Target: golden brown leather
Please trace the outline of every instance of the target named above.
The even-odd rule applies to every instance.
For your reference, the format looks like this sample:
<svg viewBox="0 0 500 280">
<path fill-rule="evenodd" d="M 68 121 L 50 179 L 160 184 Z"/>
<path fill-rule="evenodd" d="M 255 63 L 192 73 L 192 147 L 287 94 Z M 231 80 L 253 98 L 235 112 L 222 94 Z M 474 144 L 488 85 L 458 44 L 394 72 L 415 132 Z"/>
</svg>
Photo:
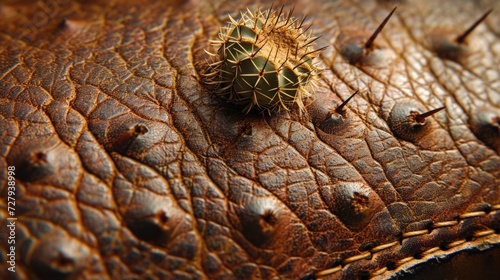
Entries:
<svg viewBox="0 0 500 280">
<path fill-rule="evenodd" d="M 487 9 L 494 6 L 496 1 L 401 1 L 394 15 L 375 42 L 380 51 L 376 65 L 350 64 L 339 53 L 339 37 L 370 34 L 394 6 L 394 1 L 295 1 L 295 16 L 307 15 L 315 35 L 322 35 L 316 46 L 330 46 L 322 52 L 319 66 L 324 67 L 314 101 L 304 114 L 282 112 L 271 115 L 241 114 L 241 110 L 214 96 L 199 80 L 209 56 L 204 52 L 231 15 L 236 18 L 244 9 L 269 8 L 272 2 L 234 1 L 86 1 L 48 0 L 35 2 L 9 1 L 0 3 L 0 177 L 1 192 L 0 217 L 7 218 L 7 167 L 16 166 L 16 274 L 7 271 L 6 259 L 1 260 L 0 279 L 268 279 L 390 277 L 409 270 L 418 263 L 463 251 L 500 245 L 500 148 L 498 130 L 484 130 L 473 120 L 484 111 L 500 111 L 500 17 L 497 9 L 467 39 L 468 52 L 442 58 L 427 38 L 457 36 Z M 404 102 L 429 110 L 446 105 L 445 109 L 429 118 L 426 130 L 409 136 L 392 129 L 388 121 L 393 107 Z M 342 125 L 325 122 L 326 115 L 359 88 L 361 92 L 348 103 Z M 0 249 L 3 257 L 7 254 L 7 230 L 3 225 Z"/>
</svg>

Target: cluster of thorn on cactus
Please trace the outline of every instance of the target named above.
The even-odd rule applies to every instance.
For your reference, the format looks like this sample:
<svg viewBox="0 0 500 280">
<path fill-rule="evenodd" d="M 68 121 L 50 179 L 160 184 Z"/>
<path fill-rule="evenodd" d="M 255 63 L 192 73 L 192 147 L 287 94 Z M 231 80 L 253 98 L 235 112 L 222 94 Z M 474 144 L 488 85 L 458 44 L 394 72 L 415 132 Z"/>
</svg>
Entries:
<svg viewBox="0 0 500 280">
<path fill-rule="evenodd" d="M 226 27 L 221 29 L 219 40 L 211 41 L 218 53 L 206 52 L 213 57 L 213 61 L 204 75 L 207 84 L 213 85 L 216 93 L 227 98 L 231 102 L 245 106 L 244 110 L 245 114 L 256 108 L 262 111 L 269 111 L 282 109 L 289 110 L 295 103 L 302 111 L 304 108 L 303 99 L 311 95 L 318 70 L 313 64 L 313 60 L 320 50 L 314 50 L 312 44 L 317 38 L 311 38 L 311 33 L 302 29 L 304 20 L 299 20 L 291 16 L 293 10 L 284 16 L 283 7 L 279 13 L 271 10 L 241 13 L 241 19 L 236 20 L 229 16 L 231 23 Z"/>
</svg>

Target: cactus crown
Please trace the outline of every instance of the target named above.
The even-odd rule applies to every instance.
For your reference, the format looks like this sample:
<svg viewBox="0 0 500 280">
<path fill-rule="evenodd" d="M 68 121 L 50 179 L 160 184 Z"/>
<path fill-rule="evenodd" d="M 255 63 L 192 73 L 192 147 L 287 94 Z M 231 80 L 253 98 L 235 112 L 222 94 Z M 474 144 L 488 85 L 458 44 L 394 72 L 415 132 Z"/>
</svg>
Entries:
<svg viewBox="0 0 500 280">
<path fill-rule="evenodd" d="M 279 13 L 271 9 L 262 12 L 258 10 L 254 13 L 247 9 L 247 13 L 241 13 L 241 17 L 238 21 L 229 16 L 230 24 L 226 27 L 221 29 L 219 40 L 211 42 L 218 51 L 214 54 L 206 52 L 215 58 L 205 75 L 206 83 L 215 86 L 215 94 L 226 97 L 232 103 L 246 105 L 244 110 L 246 114 L 254 108 L 270 111 L 276 109 L 282 109 L 289 110 L 293 104 L 297 104 L 300 110 L 304 109 L 303 99 L 311 95 L 310 91 L 313 87 L 317 74 L 317 69 L 313 64 L 313 60 L 321 49 L 313 50 L 312 43 L 319 37 L 311 38 L 311 32 L 302 29 L 303 22 L 291 16 L 293 10 L 285 16 L 282 8 Z"/>
</svg>

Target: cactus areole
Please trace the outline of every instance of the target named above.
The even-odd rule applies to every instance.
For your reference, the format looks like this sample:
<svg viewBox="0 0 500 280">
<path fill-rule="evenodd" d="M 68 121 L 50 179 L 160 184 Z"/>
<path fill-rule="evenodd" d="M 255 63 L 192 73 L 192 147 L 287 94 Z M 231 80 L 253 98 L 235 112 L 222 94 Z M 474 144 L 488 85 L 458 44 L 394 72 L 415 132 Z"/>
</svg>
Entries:
<svg viewBox="0 0 500 280">
<path fill-rule="evenodd" d="M 278 12 L 271 10 L 262 11 L 258 10 L 254 14 L 250 11 L 241 14 L 241 18 L 237 21 L 230 16 L 230 25 L 222 29 L 219 35 L 219 40 L 211 41 L 218 53 L 209 53 L 214 59 L 205 75 L 206 84 L 214 86 L 215 93 L 226 98 L 231 102 L 245 106 L 243 111 L 247 113 L 253 109 L 268 111 L 284 109 L 289 111 L 295 103 L 300 110 L 304 109 L 303 99 L 310 96 L 314 88 L 314 83 L 317 73 L 317 68 L 313 65 L 313 60 L 321 49 L 315 51 L 312 44 L 317 38 L 311 38 L 311 32 L 303 29 L 303 20 L 291 17 L 292 11 L 285 16 L 282 11 Z"/>
</svg>

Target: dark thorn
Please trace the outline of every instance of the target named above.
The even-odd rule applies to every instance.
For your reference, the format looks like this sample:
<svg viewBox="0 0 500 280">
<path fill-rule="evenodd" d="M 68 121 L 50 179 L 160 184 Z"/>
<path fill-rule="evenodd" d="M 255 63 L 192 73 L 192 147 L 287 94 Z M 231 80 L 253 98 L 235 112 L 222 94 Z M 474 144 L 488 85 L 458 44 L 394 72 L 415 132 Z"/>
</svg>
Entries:
<svg viewBox="0 0 500 280">
<path fill-rule="evenodd" d="M 280 17 L 282 14 L 284 7 L 284 6 L 283 4 L 277 16 L 276 23 L 275 21 L 274 26 L 276 26 L 278 22 Z"/>
<path fill-rule="evenodd" d="M 397 6 L 389 13 L 389 14 L 379 26 L 368 40 L 365 44 L 365 48 L 368 49 L 372 47 L 373 42 L 384 27 L 388 21 L 391 17 L 395 10 L 396 10 Z"/>
<path fill-rule="evenodd" d="M 420 114 L 416 116 L 415 115 L 415 120 L 419 123 L 424 123 L 426 118 L 444 109 L 446 107 L 444 106 L 436 109 L 434 109 L 425 113 Z"/>
<path fill-rule="evenodd" d="M 305 43 L 302 47 L 303 48 L 311 44 L 315 41 L 319 39 L 321 36 L 322 35 L 318 36 L 312 39 Z"/>
<path fill-rule="evenodd" d="M 285 27 L 289 22 L 289 21 L 291 18 L 295 8 L 295 5 L 294 5 L 289 12 L 287 16 L 287 17 L 286 21 L 284 25 Z"/>
<path fill-rule="evenodd" d="M 297 28 L 299 29 L 302 28 L 303 24 L 305 21 L 307 17 L 307 15 L 305 15 L 302 19 L 300 23 Z"/>
<path fill-rule="evenodd" d="M 259 74 L 262 75 L 265 71 L 265 67 L 266 67 L 271 55 L 273 49 L 271 47 L 271 49 L 267 58 L 266 59 L 265 63 L 262 68 Z"/>
<path fill-rule="evenodd" d="M 280 71 L 284 65 L 289 59 L 288 58 L 290 50 L 288 47 L 287 50 L 286 58 L 283 62 L 277 69 L 277 71 Z"/>
<path fill-rule="evenodd" d="M 275 55 L 274 60 L 276 60 L 277 56 L 279 52 L 279 51 L 278 47 L 275 52 Z"/>
<path fill-rule="evenodd" d="M 294 70 L 302 65 L 308 61 L 304 61 L 300 63 L 295 66 L 293 66 L 295 67 L 291 69 Z"/>
<path fill-rule="evenodd" d="M 325 46 L 324 46 L 317 50 L 315 51 L 322 51 L 328 48 L 330 46 L 327 45 Z"/>
<path fill-rule="evenodd" d="M 343 103 L 338 106 L 335 110 L 336 113 L 341 114 L 344 112 L 344 108 L 347 103 L 360 91 L 358 90 L 356 90 L 351 96 L 346 99 Z"/>
<path fill-rule="evenodd" d="M 300 58 L 299 60 L 301 60 L 306 56 L 312 54 L 316 52 L 320 52 L 327 48 L 329 46 L 325 46 L 323 47 L 322 47 L 316 50 L 313 50 L 305 54 L 301 57 Z"/>
<path fill-rule="evenodd" d="M 311 52 L 310 54 L 311 54 L 315 52 L 320 52 L 328 48 L 330 46 L 327 45 L 325 46 L 324 46 L 318 49 Z"/>
<path fill-rule="evenodd" d="M 299 37 L 307 32 L 312 26 L 313 25 L 309 25 L 308 27 L 297 36 L 296 35 L 295 39 L 299 38 Z"/>
<path fill-rule="evenodd" d="M 493 8 L 490 8 L 478 19 L 461 35 L 457 37 L 455 41 L 460 44 L 462 44 L 465 40 L 468 35 L 483 21 L 484 21 L 487 16 L 493 11 Z"/>
<path fill-rule="evenodd" d="M 269 9 L 267 14 L 266 19 L 262 27 L 264 28 L 266 26 L 272 11 L 274 4 L 275 3 L 272 3 L 270 9 Z"/>
<path fill-rule="evenodd" d="M 255 52 L 252 54 L 251 53 L 251 57 L 252 57 L 256 56 L 261 49 L 266 45 L 266 42 L 264 42 L 260 48 Z"/>
</svg>

